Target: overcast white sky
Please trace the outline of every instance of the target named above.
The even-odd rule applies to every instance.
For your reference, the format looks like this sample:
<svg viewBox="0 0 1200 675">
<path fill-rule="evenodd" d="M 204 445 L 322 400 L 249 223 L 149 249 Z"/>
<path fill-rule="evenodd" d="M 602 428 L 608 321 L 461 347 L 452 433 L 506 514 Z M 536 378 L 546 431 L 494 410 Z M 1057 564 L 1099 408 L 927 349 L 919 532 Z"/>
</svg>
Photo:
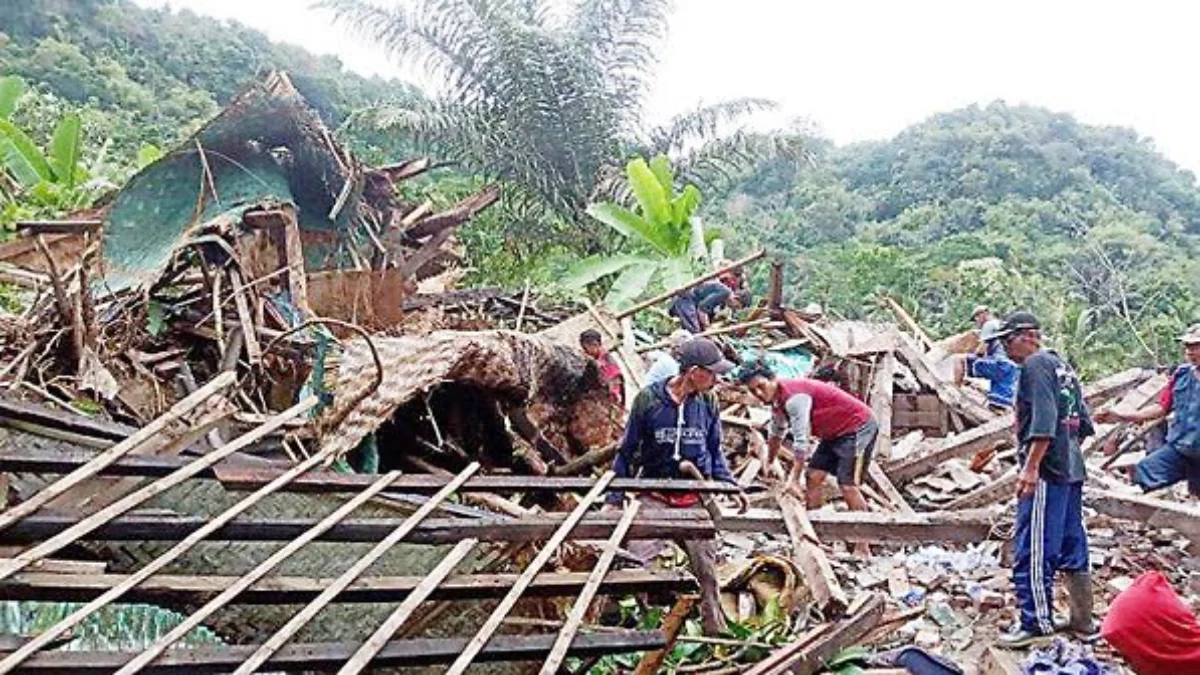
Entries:
<svg viewBox="0 0 1200 675">
<path fill-rule="evenodd" d="M 1200 174 L 1200 98 L 1195 81 L 1199 52 L 1200 3 L 1150 0 L 1116 2 L 1063 0 L 952 1 L 948 0 L 678 0 L 649 112 L 657 120 L 704 102 L 739 96 L 763 96 L 780 102 L 787 117 L 805 117 L 838 143 L 885 138 L 934 113 L 993 100 L 1033 104 L 1071 113 L 1086 123 L 1129 126 L 1154 139 L 1159 149 L 1178 163 Z M 350 69 L 368 74 L 400 72 L 360 40 L 332 26 L 327 14 L 310 8 L 311 0 L 134 0 L 142 5 L 187 7 L 198 13 L 237 20 L 266 32 L 272 39 L 300 44 L 315 52 L 337 54 Z"/>
</svg>

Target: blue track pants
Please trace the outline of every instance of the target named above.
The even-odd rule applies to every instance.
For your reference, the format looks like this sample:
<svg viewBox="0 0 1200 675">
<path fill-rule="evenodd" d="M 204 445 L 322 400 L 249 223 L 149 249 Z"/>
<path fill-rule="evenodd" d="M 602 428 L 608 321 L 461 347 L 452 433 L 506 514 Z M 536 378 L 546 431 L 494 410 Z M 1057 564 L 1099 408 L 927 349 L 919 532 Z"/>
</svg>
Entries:
<svg viewBox="0 0 1200 675">
<path fill-rule="evenodd" d="M 1081 572 L 1089 569 L 1089 556 L 1086 531 L 1083 523 L 1082 504 L 1083 483 L 1055 483 L 1040 479 L 1032 497 L 1018 500 L 1014 549 L 1015 556 L 1013 578 L 1020 611 L 1021 628 L 1035 633 L 1049 634 L 1053 632 L 1053 587 L 1056 571 Z"/>
</svg>

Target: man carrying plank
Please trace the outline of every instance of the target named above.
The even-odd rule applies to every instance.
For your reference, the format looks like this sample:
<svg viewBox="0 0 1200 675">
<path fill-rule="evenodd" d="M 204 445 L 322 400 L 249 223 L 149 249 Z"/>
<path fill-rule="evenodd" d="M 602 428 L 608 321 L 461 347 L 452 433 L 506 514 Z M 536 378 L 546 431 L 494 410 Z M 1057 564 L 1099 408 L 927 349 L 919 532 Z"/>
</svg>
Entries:
<svg viewBox="0 0 1200 675">
<path fill-rule="evenodd" d="M 1094 433 L 1078 379 L 1071 367 L 1053 351 L 1041 349 L 1040 322 L 1028 312 L 1015 312 L 1006 317 L 998 332 L 1009 357 L 1021 367 L 1016 399 L 1017 438 L 1019 466 L 1013 579 L 1020 611 L 1019 625 L 998 639 L 998 646 L 1013 649 L 1026 648 L 1059 630 L 1087 636 L 1094 634 L 1088 543 L 1083 521 L 1082 492 L 1086 469 L 1079 441 Z M 1052 616 L 1054 578 L 1057 571 L 1066 572 L 1071 614 L 1068 623 L 1056 625 Z"/>
</svg>

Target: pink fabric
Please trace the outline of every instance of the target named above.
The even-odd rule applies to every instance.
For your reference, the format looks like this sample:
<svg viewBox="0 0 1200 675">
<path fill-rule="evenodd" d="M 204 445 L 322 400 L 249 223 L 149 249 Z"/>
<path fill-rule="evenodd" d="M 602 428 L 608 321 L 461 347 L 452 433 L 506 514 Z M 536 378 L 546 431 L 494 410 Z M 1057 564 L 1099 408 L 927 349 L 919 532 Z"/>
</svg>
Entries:
<svg viewBox="0 0 1200 675">
<path fill-rule="evenodd" d="M 813 399 L 810 420 L 810 433 L 814 437 L 821 440 L 831 440 L 855 432 L 873 416 L 870 408 L 853 396 L 834 385 L 811 379 L 780 379 L 774 408 L 786 417 L 785 405 L 792 396 L 805 393 Z"/>
<path fill-rule="evenodd" d="M 1200 673 L 1200 625 L 1195 616 L 1180 599 L 1165 576 L 1153 570 L 1138 577 L 1131 586 L 1115 598 L 1102 625 L 1101 636 L 1126 659 L 1138 675 L 1182 675 L 1186 673 Z"/>
<path fill-rule="evenodd" d="M 1177 374 L 1172 374 L 1168 385 L 1160 396 L 1160 404 L 1164 410 L 1169 412 L 1172 410 L 1173 402 L 1173 391 L 1176 384 Z"/>
<path fill-rule="evenodd" d="M 623 404 L 624 394 L 624 388 L 622 372 L 610 353 L 605 350 L 597 360 L 602 381 L 606 384 L 609 390 L 610 397 L 616 404 Z"/>
</svg>

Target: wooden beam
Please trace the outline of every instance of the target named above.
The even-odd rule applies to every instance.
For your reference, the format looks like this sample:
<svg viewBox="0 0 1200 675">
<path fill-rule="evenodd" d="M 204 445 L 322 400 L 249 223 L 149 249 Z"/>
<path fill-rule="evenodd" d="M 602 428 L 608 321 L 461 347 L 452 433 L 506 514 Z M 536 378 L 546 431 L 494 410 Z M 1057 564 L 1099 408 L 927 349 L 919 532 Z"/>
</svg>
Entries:
<svg viewBox="0 0 1200 675">
<path fill-rule="evenodd" d="M 215 675 L 231 671 L 255 649 L 255 645 L 169 649 L 147 672 L 157 675 Z M 137 652 L 121 651 L 58 651 L 38 654 L 22 667 L 20 673 L 56 675 L 107 675 L 126 665 Z M 459 638 L 392 640 L 371 662 L 376 668 L 444 666 L 462 653 L 467 641 Z M 310 672 L 335 670 L 346 663 L 360 646 L 357 642 L 290 645 L 281 650 L 267 664 L 266 671 Z M 572 647 L 571 656 L 584 658 L 592 656 L 644 651 L 662 648 L 665 641 L 660 631 L 624 631 L 581 635 Z M 478 655 L 479 662 L 518 662 L 542 659 L 551 650 L 554 635 L 497 636 Z"/>
<path fill-rule="evenodd" d="M 27 500 L 0 513 L 0 532 L 26 516 L 33 513 L 77 485 L 100 473 L 103 469 L 123 456 L 136 450 L 150 440 L 167 431 L 169 427 L 196 409 L 214 395 L 230 387 L 236 380 L 236 374 L 227 372 L 219 375 L 192 394 L 179 401 L 166 412 L 118 444 L 94 456 L 91 460 L 55 482 L 44 488 Z M 8 567 L 0 567 L 0 579 L 8 575 L 3 572 Z"/>
<path fill-rule="evenodd" d="M 640 502 L 633 501 L 626 508 L 621 519 L 606 542 L 603 552 L 589 576 L 587 583 L 575 601 L 564 622 L 549 656 L 543 664 L 539 675 L 556 675 L 601 585 L 615 559 L 617 553 L 640 507 Z"/>
<path fill-rule="evenodd" d="M 564 515 L 560 513 L 518 518 L 501 517 L 428 519 L 416 528 L 408 541 L 415 544 L 444 545 L 466 537 L 492 542 L 529 542 L 546 539 L 563 523 Z M 209 522 L 205 517 L 134 514 L 116 518 L 77 537 L 82 541 L 180 541 Z M 312 527 L 316 520 L 300 518 L 239 518 L 209 532 L 208 539 L 215 541 L 291 541 Z M 640 540 L 661 538 L 691 540 L 714 537 L 717 530 L 705 511 L 694 511 L 692 520 L 667 518 L 658 513 L 638 518 L 631 528 L 630 539 Z M 402 522 L 398 518 L 347 519 L 322 532 L 317 541 L 376 543 Z M 0 536 L 0 545 L 24 544 L 56 537 L 76 523 L 74 517 L 50 514 L 30 516 Z M 605 539 L 616 523 L 616 514 L 588 514 L 575 530 L 578 540 Z"/>
<path fill-rule="evenodd" d="M 541 570 L 562 543 L 571 535 L 572 531 L 595 501 L 600 498 L 614 477 L 613 471 L 608 471 L 599 478 L 593 487 L 579 502 L 538 553 L 534 559 L 523 571 L 508 594 L 504 597 L 472 639 L 467 644 L 463 651 L 447 671 L 447 675 L 463 675 L 480 651 L 486 646 L 532 580 Z"/>
<path fill-rule="evenodd" d="M 618 313 L 615 318 L 620 319 L 633 315 L 645 309 L 672 298 L 678 293 L 689 290 L 703 283 L 716 278 L 729 271 L 738 268 L 762 258 L 765 254 L 765 248 L 757 252 L 714 271 L 698 277 L 680 286 L 676 287 L 633 306 Z"/>
<path fill-rule="evenodd" d="M 1200 507 L 1137 494 L 1121 494 L 1105 489 L 1088 489 L 1084 494 L 1086 503 L 1099 512 L 1112 517 L 1134 521 L 1153 528 L 1170 528 L 1182 534 L 1193 541 L 1200 541 Z"/>
<path fill-rule="evenodd" d="M 53 428 L 115 442 L 122 441 L 137 432 L 136 428 L 86 416 L 76 413 L 58 411 L 47 407 L 14 400 L 0 399 L 0 424 L 13 420 L 25 421 L 42 427 Z"/>
<path fill-rule="evenodd" d="M 1001 445 L 1010 445 L 1015 439 L 1013 428 L 1013 416 L 1009 414 L 942 440 L 932 449 L 884 466 L 884 471 L 894 484 L 900 485 L 926 474 L 947 460 L 971 455 L 979 451 Z"/>
<path fill-rule="evenodd" d="M 900 324 L 914 335 L 919 342 L 922 352 L 926 352 L 930 350 L 934 347 L 934 342 L 926 332 L 901 305 L 892 298 L 884 295 L 881 299 L 883 304 L 895 315 Z"/>
<path fill-rule="evenodd" d="M 777 312 L 782 309 L 783 303 L 783 288 L 784 280 L 783 261 L 775 259 L 771 261 L 771 267 L 768 282 L 768 287 L 766 299 L 768 308 L 772 313 Z"/>
<path fill-rule="evenodd" d="M 367 553 L 348 568 L 321 593 L 268 639 L 252 656 L 235 671 L 234 675 L 251 675 L 316 616 L 319 612 L 365 572 L 370 567 L 407 536 L 444 501 L 449 497 L 472 475 L 479 469 L 480 464 L 473 462 L 457 475 L 440 491 L 423 504 Z M 453 569 L 452 564 L 446 574 Z"/>
<path fill-rule="evenodd" d="M 814 531 L 806 516 L 804 508 L 796 497 L 789 493 L 781 490 L 776 497 L 782 513 L 784 523 L 792 542 L 793 556 L 816 600 L 818 607 L 826 617 L 839 616 L 848 604 L 847 596 L 838 581 Z"/>
<path fill-rule="evenodd" d="M 80 234 L 97 231 L 104 225 L 102 220 L 71 220 L 27 220 L 15 222 L 15 228 L 23 234 Z"/>
<path fill-rule="evenodd" d="M 553 476 L 488 475 L 471 477 L 459 492 L 490 492 L 502 494 L 533 492 L 582 492 L 590 488 L 595 480 L 585 477 Z M 66 473 L 89 462 L 97 454 L 83 451 L 59 451 L 14 447 L 0 451 L 0 472 Z M 246 490 L 260 487 L 291 470 L 291 463 L 262 461 L 251 464 L 234 456 L 200 472 L 199 476 L 219 479 L 227 489 Z M 371 476 L 363 474 L 348 474 L 327 470 L 313 470 L 298 477 L 280 490 L 287 492 L 343 493 L 360 491 L 371 484 Z M 733 494 L 738 487 L 723 482 L 664 479 L 622 479 L 613 480 L 611 489 L 626 492 L 700 493 Z M 117 476 L 159 477 L 168 475 L 191 462 L 191 458 L 132 455 L 118 460 L 103 469 L 100 475 Z M 407 474 L 400 477 L 388 491 L 431 496 L 445 486 L 447 478 L 426 474 Z M 605 463 L 603 452 L 615 453 L 617 446 L 612 445 L 598 453 L 595 464 Z"/>
<path fill-rule="evenodd" d="M 825 624 L 810 631 L 794 642 L 776 651 L 747 671 L 745 675 L 779 675 L 783 673 L 792 673 L 802 675 L 812 675 L 820 671 L 824 666 L 838 651 L 855 644 L 872 630 L 882 618 L 885 604 L 881 595 L 870 593 L 857 602 L 846 618 L 834 624 Z"/>
<path fill-rule="evenodd" d="M 873 458 L 877 461 L 886 461 L 891 459 L 892 439 L 892 412 L 896 363 L 895 356 L 890 352 L 884 352 L 875 364 L 875 370 L 870 391 L 870 405 L 879 429 L 873 452 Z"/>
<path fill-rule="evenodd" d="M 984 405 L 972 399 L 962 390 L 953 384 L 940 378 L 924 354 L 909 336 L 901 333 L 898 337 L 899 352 L 920 382 L 934 390 L 938 397 L 955 412 L 961 414 L 973 423 L 984 424 L 997 418 L 997 414 L 990 410 Z"/>
<path fill-rule="evenodd" d="M 984 510 L 968 510 L 959 512 L 942 511 L 911 514 L 872 512 L 843 512 L 815 511 L 807 514 L 807 518 L 822 541 L 838 540 L 853 543 L 862 542 L 876 544 L 882 541 L 895 544 L 924 542 L 969 543 L 994 538 L 991 532 L 994 514 Z M 726 514 L 723 518 L 722 531 L 784 534 L 787 530 L 781 512 L 753 511 L 744 515 Z"/>
<path fill-rule="evenodd" d="M 129 580 L 132 576 L 56 566 L 52 570 L 68 569 L 72 571 L 48 571 L 22 572 L 0 583 L 0 601 L 86 602 Z M 167 602 L 199 606 L 237 580 L 236 576 L 155 574 L 121 596 L 124 602 L 150 604 Z M 333 581 L 329 578 L 272 576 L 261 580 L 234 599 L 239 605 L 274 605 L 307 603 L 318 596 Z M 599 587 L 600 594 L 681 593 L 695 590 L 695 581 L 687 572 L 672 570 L 653 571 L 631 569 L 610 571 Z M 516 573 L 452 575 L 433 590 L 430 600 L 465 600 L 498 598 L 503 596 L 517 579 Z M 417 576 L 380 577 L 366 576 L 355 580 L 337 598 L 338 603 L 400 602 L 409 597 L 425 577 Z M 589 574 L 583 571 L 540 574 L 525 592 L 526 597 L 576 597 L 584 587 Z"/>
<path fill-rule="evenodd" d="M 465 539 L 457 544 L 419 584 L 411 595 L 404 600 L 363 644 L 339 671 L 337 675 L 355 675 L 367 667 L 423 602 L 430 597 L 452 571 L 469 553 L 479 542 L 474 539 Z"/>
</svg>

